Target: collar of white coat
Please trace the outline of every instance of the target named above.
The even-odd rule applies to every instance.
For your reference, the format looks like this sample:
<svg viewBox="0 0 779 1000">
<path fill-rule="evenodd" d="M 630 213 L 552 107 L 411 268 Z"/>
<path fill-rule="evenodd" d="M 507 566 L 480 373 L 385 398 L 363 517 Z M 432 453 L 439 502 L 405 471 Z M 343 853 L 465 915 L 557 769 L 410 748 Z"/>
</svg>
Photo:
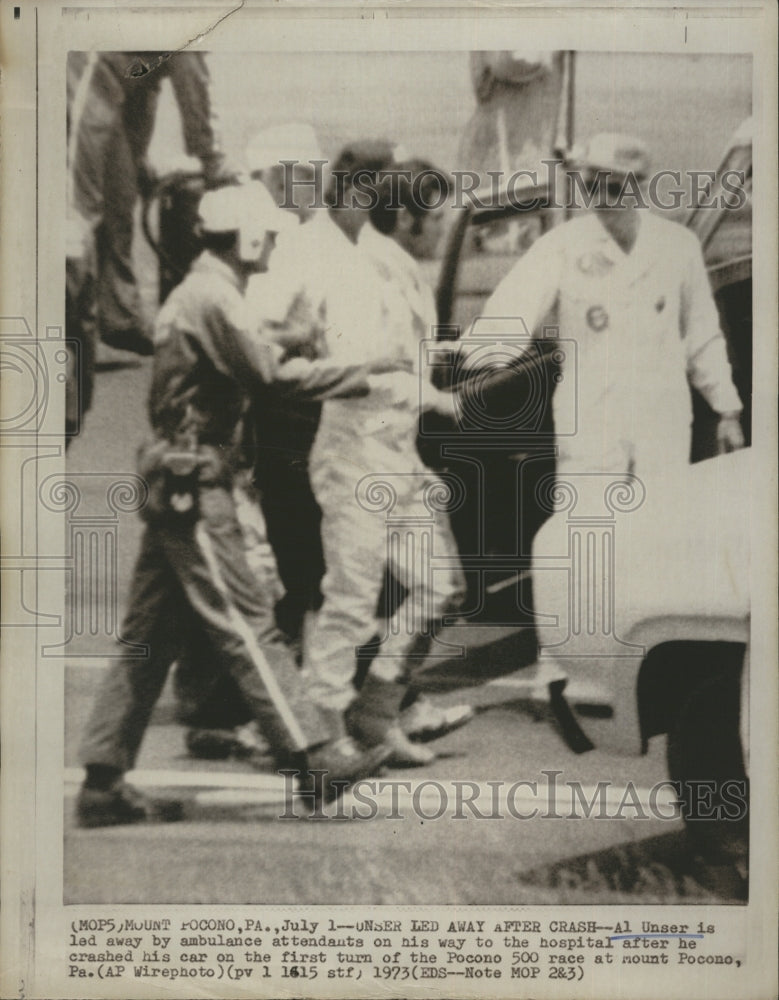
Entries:
<svg viewBox="0 0 779 1000">
<path fill-rule="evenodd" d="M 642 278 L 657 261 L 663 247 L 661 231 L 665 222 L 648 210 L 637 208 L 639 222 L 635 243 L 628 253 L 621 248 L 598 218 L 596 211 L 589 211 L 580 219 L 580 231 L 582 242 L 590 252 L 596 250 L 618 268 L 624 281 L 632 283 Z"/>
</svg>

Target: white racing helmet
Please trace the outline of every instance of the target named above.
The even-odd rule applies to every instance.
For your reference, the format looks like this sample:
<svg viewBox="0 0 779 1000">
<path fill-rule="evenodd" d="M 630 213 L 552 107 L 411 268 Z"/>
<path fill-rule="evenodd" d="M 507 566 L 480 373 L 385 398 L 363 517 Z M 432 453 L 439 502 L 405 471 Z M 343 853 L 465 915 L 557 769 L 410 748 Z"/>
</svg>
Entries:
<svg viewBox="0 0 779 1000">
<path fill-rule="evenodd" d="M 254 182 L 240 184 L 227 186 L 204 193 L 199 206 L 199 215 L 201 231 L 211 233 L 225 233 L 234 232 L 238 233 L 238 251 L 240 259 L 250 263 L 260 257 L 267 233 L 280 233 L 296 227 L 299 222 L 294 216 L 278 207 L 263 184 Z"/>
</svg>

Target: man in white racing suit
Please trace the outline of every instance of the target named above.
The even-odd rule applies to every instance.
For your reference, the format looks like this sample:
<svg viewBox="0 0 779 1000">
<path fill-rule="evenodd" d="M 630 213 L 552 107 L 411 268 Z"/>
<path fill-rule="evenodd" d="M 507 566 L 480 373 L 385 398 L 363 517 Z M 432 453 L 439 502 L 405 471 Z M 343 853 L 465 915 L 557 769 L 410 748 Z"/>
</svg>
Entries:
<svg viewBox="0 0 779 1000">
<path fill-rule="evenodd" d="M 401 708 L 407 704 L 410 659 L 419 643 L 427 641 L 432 624 L 461 596 L 461 574 L 441 497 L 442 483 L 423 465 L 416 448 L 420 407 L 451 409 L 427 379 L 419 376 L 420 325 L 426 326 L 431 317 L 416 317 L 409 305 L 409 283 L 398 266 L 400 248 L 379 233 L 370 233 L 362 182 L 376 177 L 383 166 L 364 149 L 345 149 L 334 168 L 333 203 L 329 210 L 334 252 L 354 293 L 328 303 L 326 343 L 330 359 L 369 359 L 382 350 L 398 358 L 398 372 L 371 377 L 372 392 L 356 405 L 325 402 L 310 461 L 311 484 L 322 511 L 322 536 L 327 570 L 322 585 L 324 601 L 307 645 L 307 666 L 311 673 L 311 693 L 317 702 L 339 712 L 354 700 L 355 653 L 377 630 L 376 611 L 387 565 L 408 594 L 390 623 L 378 624 L 382 642 L 348 715 L 353 732 L 368 745 L 383 742 L 395 751 L 389 762 L 398 765 L 428 764 L 435 756 L 425 747 L 410 742 L 400 724 Z M 441 571 L 432 572 L 427 556 L 441 552 L 454 558 Z M 388 519 L 405 521 L 401 534 L 391 532 Z"/>
</svg>

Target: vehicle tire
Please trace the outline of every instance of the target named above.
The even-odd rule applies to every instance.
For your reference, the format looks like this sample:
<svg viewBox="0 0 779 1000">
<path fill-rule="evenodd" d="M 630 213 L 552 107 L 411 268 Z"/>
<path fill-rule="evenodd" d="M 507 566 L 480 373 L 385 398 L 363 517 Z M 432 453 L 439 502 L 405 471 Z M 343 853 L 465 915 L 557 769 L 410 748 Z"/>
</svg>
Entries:
<svg viewBox="0 0 779 1000">
<path fill-rule="evenodd" d="M 682 814 L 693 850 L 715 861 L 745 863 L 748 847 L 748 801 L 749 791 L 739 728 L 740 706 L 740 664 L 733 663 L 698 682 L 684 699 L 668 734 L 667 755 L 670 778 L 679 787 Z"/>
</svg>

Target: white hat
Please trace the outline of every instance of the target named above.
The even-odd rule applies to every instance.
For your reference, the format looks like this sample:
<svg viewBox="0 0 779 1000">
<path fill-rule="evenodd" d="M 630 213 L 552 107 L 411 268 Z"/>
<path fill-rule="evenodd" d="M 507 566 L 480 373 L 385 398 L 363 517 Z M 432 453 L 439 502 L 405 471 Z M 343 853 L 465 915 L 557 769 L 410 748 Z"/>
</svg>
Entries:
<svg viewBox="0 0 779 1000">
<path fill-rule="evenodd" d="M 569 160 L 574 166 L 597 172 L 606 172 L 623 177 L 632 174 L 639 179 L 645 178 L 649 172 L 650 163 L 647 148 L 642 140 L 626 135 L 614 133 L 599 133 L 572 151 Z"/>
<path fill-rule="evenodd" d="M 312 126 L 302 123 L 291 123 L 267 128 L 256 135 L 249 141 L 246 151 L 246 160 L 249 171 L 253 173 L 289 161 L 307 162 L 323 158 L 316 134 Z"/>
<path fill-rule="evenodd" d="M 265 187 L 259 183 L 252 182 L 247 184 L 230 185 L 205 193 L 201 199 L 199 207 L 199 215 L 203 230 L 211 233 L 242 231 L 249 225 L 256 230 L 263 230 L 269 232 L 282 232 L 296 227 L 300 222 L 295 215 L 278 207 Z"/>
</svg>

